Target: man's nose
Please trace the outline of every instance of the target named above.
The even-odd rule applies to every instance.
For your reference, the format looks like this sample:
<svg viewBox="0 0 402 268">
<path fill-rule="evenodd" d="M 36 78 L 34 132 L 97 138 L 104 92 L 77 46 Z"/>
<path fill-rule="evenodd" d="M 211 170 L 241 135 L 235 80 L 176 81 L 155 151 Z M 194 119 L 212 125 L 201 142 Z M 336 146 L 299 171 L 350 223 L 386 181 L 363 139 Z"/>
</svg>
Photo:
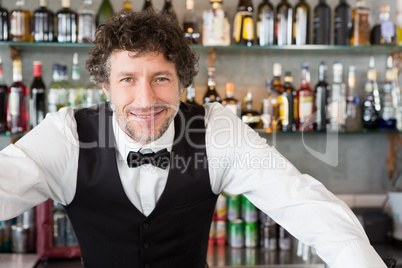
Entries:
<svg viewBox="0 0 402 268">
<path fill-rule="evenodd" d="M 155 102 L 155 93 L 151 83 L 147 82 L 143 82 L 138 89 L 135 94 L 135 100 L 136 104 L 138 107 L 147 108 L 152 106 Z"/>
</svg>

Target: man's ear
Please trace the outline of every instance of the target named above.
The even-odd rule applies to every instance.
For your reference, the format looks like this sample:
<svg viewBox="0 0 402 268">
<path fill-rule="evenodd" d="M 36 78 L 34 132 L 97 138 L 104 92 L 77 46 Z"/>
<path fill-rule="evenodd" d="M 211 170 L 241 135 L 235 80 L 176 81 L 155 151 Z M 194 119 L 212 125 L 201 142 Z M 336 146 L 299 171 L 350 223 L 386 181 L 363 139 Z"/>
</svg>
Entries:
<svg viewBox="0 0 402 268">
<path fill-rule="evenodd" d="M 102 89 L 105 95 L 106 95 L 109 100 L 110 98 L 110 96 L 108 88 L 106 84 L 102 84 Z"/>
</svg>

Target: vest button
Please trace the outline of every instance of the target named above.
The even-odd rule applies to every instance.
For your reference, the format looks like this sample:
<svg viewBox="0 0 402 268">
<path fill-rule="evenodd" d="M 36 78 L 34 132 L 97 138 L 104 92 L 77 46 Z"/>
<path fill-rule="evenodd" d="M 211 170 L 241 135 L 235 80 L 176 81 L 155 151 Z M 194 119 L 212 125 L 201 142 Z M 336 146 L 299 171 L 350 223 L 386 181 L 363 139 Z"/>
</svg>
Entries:
<svg viewBox="0 0 402 268">
<path fill-rule="evenodd" d="M 143 246 L 145 248 L 149 248 L 150 244 L 149 246 L 149 243 L 144 243 Z"/>
<path fill-rule="evenodd" d="M 147 228 L 151 225 L 148 223 L 144 223 L 142 224 L 143 228 Z"/>
</svg>

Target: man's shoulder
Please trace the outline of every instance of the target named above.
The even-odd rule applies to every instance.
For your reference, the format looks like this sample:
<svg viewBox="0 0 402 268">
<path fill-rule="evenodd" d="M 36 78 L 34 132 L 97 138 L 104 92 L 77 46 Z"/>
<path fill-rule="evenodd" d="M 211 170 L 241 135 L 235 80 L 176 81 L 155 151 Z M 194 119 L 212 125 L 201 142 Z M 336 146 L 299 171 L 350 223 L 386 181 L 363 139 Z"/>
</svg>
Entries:
<svg viewBox="0 0 402 268">
<path fill-rule="evenodd" d="M 102 103 L 100 104 L 95 105 L 88 107 L 76 107 L 72 110 L 74 110 L 74 116 L 76 120 L 84 120 L 95 116 L 108 114 L 112 115 L 112 111 L 109 105 L 109 103 Z"/>
</svg>

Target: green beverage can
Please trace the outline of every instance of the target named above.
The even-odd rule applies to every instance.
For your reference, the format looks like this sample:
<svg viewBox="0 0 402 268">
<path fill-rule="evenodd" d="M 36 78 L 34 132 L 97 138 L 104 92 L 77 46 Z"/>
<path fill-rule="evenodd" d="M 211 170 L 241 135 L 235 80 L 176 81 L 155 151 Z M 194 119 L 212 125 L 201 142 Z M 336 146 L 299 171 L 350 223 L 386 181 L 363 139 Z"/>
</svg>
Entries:
<svg viewBox="0 0 402 268">
<path fill-rule="evenodd" d="M 241 213 L 242 219 L 246 222 L 250 223 L 254 223 L 258 221 L 258 209 L 244 196 L 242 196 L 241 199 Z"/>
<path fill-rule="evenodd" d="M 236 221 L 229 222 L 229 232 L 230 240 L 229 238 L 230 244 L 230 246 L 234 248 L 240 248 L 244 246 L 244 225 L 243 220 L 239 219 L 234 220 Z"/>
<path fill-rule="evenodd" d="M 245 247 L 249 248 L 253 248 L 257 246 L 258 244 L 258 223 L 254 222 L 255 223 L 245 223 L 244 226 L 244 241 Z"/>
<path fill-rule="evenodd" d="M 230 265 L 233 266 L 238 266 L 242 265 L 243 256 L 242 251 L 243 253 L 243 249 L 239 248 L 231 248 L 230 251 Z"/>
<path fill-rule="evenodd" d="M 257 263 L 257 248 L 246 248 L 245 251 L 245 265 L 248 266 L 255 266 Z"/>
<path fill-rule="evenodd" d="M 238 195 L 232 196 L 234 195 L 231 195 L 227 197 L 227 219 L 230 221 L 234 221 L 240 218 L 240 208 L 241 204 L 240 200 L 240 196 Z"/>
</svg>

